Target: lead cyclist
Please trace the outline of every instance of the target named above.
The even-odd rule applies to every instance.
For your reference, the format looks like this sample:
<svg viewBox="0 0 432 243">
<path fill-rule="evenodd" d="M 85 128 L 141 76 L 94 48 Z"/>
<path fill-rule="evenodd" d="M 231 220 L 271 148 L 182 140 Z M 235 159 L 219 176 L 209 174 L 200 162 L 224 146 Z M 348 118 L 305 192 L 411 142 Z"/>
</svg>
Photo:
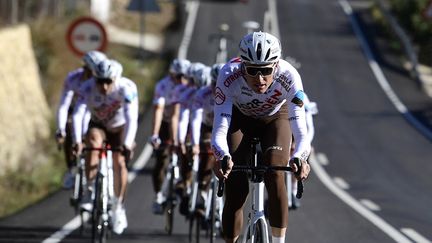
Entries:
<svg viewBox="0 0 432 243">
<path fill-rule="evenodd" d="M 273 166 L 284 166 L 289 165 L 296 174 L 297 179 L 305 181 L 310 171 L 310 166 L 306 161 L 310 152 L 310 144 L 307 138 L 307 131 L 305 117 L 303 84 L 300 75 L 294 67 L 287 62 L 281 59 L 281 45 L 279 40 L 273 35 L 263 32 L 253 32 L 243 37 L 240 43 L 240 58 L 233 59 L 220 70 L 216 86 L 214 116 L 212 136 L 212 149 L 218 161 L 214 164 L 214 171 L 220 180 L 226 180 L 224 209 L 222 220 L 223 230 L 226 242 L 235 242 L 239 236 L 243 225 L 243 209 L 248 193 L 248 179 L 246 173 L 238 172 L 230 174 L 233 164 L 247 164 L 249 154 L 251 138 L 258 137 L 264 154 L 263 159 L 265 164 Z M 288 206 L 284 172 L 274 171 L 266 174 L 264 180 L 269 198 L 269 218 L 272 234 L 272 243 L 278 243 L 285 242 L 285 237 L 288 220 Z M 294 137 L 297 145 L 290 161 L 291 133 Z M 221 161 L 224 156 L 229 157 L 227 170 L 222 170 Z M 301 163 L 300 169 L 294 162 L 294 158 L 300 159 Z"/>
</svg>

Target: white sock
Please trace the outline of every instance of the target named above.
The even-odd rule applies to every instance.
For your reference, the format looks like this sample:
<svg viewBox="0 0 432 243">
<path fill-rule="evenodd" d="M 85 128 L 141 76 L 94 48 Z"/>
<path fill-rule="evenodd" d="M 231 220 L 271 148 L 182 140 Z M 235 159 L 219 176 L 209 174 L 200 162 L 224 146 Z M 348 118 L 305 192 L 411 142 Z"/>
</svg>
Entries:
<svg viewBox="0 0 432 243">
<path fill-rule="evenodd" d="M 284 236 L 280 237 L 278 237 L 272 236 L 272 243 L 285 243 L 285 238 Z"/>
</svg>

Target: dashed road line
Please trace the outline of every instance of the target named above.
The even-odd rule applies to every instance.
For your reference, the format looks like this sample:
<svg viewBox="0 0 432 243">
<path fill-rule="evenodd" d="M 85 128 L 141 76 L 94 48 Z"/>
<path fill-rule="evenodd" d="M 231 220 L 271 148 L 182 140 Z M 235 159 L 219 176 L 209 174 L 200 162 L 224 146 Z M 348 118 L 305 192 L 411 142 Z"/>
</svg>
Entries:
<svg viewBox="0 0 432 243">
<path fill-rule="evenodd" d="M 431 241 L 427 239 L 414 230 L 410 228 L 401 228 L 401 231 L 406 235 L 412 239 L 417 243 L 431 243 Z"/>
<path fill-rule="evenodd" d="M 394 240 L 399 243 L 410 243 L 413 242 L 383 219 L 378 216 L 364 206 L 344 190 L 337 186 L 332 179 L 318 161 L 313 153 L 310 157 L 310 162 L 314 172 L 325 186 L 334 194 L 338 197 L 345 203 L 366 219 L 376 226 Z"/>
<path fill-rule="evenodd" d="M 380 206 L 375 203 L 372 201 L 368 199 L 361 199 L 360 202 L 361 203 L 366 207 L 371 210 L 374 211 L 379 211 L 381 210 Z"/>
<path fill-rule="evenodd" d="M 349 185 L 343 178 L 339 177 L 334 177 L 333 179 L 334 183 L 342 189 L 347 190 L 351 187 Z"/>
</svg>

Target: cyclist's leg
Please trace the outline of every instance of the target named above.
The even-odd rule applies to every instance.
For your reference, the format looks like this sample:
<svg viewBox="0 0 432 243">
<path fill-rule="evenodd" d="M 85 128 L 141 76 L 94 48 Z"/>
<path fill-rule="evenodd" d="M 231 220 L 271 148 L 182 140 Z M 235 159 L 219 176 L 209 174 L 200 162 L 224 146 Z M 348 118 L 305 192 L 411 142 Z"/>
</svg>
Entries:
<svg viewBox="0 0 432 243">
<path fill-rule="evenodd" d="M 242 172 L 235 172 L 230 175 L 226 181 L 225 192 L 225 201 L 222 219 L 222 224 L 225 240 L 227 242 L 235 242 L 240 235 L 243 225 L 243 208 L 249 192 L 249 184 L 247 174 Z M 239 131 L 230 134 L 230 148 L 234 148 L 231 153 L 235 164 L 243 164 L 248 161 L 250 146 L 247 138 L 243 139 L 243 134 Z"/>
<path fill-rule="evenodd" d="M 106 137 L 105 131 L 101 128 L 96 125 L 92 124 L 90 124 L 90 126 L 86 136 L 86 146 L 89 148 L 101 148 Z M 86 153 L 86 176 L 89 182 L 93 181 L 96 175 L 99 159 L 99 153 L 101 152 L 93 150 Z M 89 183 L 90 186 L 93 183 Z"/>
<path fill-rule="evenodd" d="M 161 144 L 160 148 L 155 151 L 156 158 L 156 162 L 154 167 L 152 173 L 153 188 L 156 195 L 159 191 L 160 192 L 163 181 L 165 177 L 166 172 L 166 168 L 169 163 L 170 157 L 170 147 L 169 149 L 170 140 L 169 129 L 170 125 L 168 122 L 162 121 L 159 136 L 161 140 Z"/>
<path fill-rule="evenodd" d="M 63 145 L 64 146 L 64 150 L 67 167 L 70 170 L 74 165 L 75 160 L 74 159 L 72 144 L 73 144 L 72 134 L 73 130 L 72 125 L 72 121 L 69 121 L 69 119 L 66 125 L 66 134 L 65 141 Z"/>
<path fill-rule="evenodd" d="M 201 136 L 200 141 L 201 139 L 200 150 L 200 156 L 199 177 L 200 189 L 206 191 L 209 189 L 209 185 L 212 175 L 212 170 L 215 159 L 213 155 L 212 156 L 211 144 L 210 144 L 212 133 L 211 135 L 212 129 L 212 128 L 203 124 L 202 123 L 201 132 Z"/>
<path fill-rule="evenodd" d="M 112 153 L 113 161 L 114 183 L 114 192 L 116 197 L 120 203 L 123 203 L 125 197 L 127 185 L 127 181 L 128 171 L 126 164 L 124 155 L 120 152 L 117 151 Z M 115 132 L 107 132 L 107 143 L 111 145 L 113 149 L 121 148 L 122 144 L 124 126 L 117 128 Z"/>
<path fill-rule="evenodd" d="M 291 131 L 288 118 L 286 111 L 286 106 L 282 106 L 280 113 L 270 119 L 263 129 L 266 129 L 261 139 L 262 150 L 264 151 L 264 159 L 265 163 L 276 166 L 286 166 L 288 163 L 290 151 L 291 137 Z M 269 219 L 272 230 L 273 237 L 284 237 L 288 221 L 288 206 L 284 172 L 280 171 L 266 173 L 265 182 L 268 194 L 269 201 Z"/>
</svg>

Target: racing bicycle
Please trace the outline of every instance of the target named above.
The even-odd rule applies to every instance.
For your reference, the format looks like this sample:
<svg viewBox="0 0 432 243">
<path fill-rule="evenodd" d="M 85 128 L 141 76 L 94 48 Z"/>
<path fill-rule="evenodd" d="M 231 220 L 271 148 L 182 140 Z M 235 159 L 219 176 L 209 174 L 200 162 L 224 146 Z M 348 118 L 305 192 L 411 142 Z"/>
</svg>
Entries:
<svg viewBox="0 0 432 243">
<path fill-rule="evenodd" d="M 267 223 L 264 212 L 264 176 L 267 171 L 292 171 L 290 167 L 282 166 L 267 166 L 259 163 L 258 158 L 257 146 L 259 143 L 259 138 L 252 138 L 251 143 L 251 147 L 252 159 L 248 165 L 234 165 L 231 172 L 243 172 L 248 173 L 248 176 L 252 193 L 252 198 L 246 226 L 243 231 L 242 238 L 236 242 L 243 243 L 249 242 L 250 243 L 269 243 L 269 232 Z M 298 183 L 298 189 L 296 197 L 301 199 L 303 192 L 303 183 L 299 179 Z M 220 180 L 217 194 L 220 198 L 223 194 L 224 186 L 224 181 Z M 225 172 L 229 158 L 225 156 L 222 161 L 222 168 Z M 301 163 L 299 159 L 294 160 L 300 170 Z"/>
</svg>

